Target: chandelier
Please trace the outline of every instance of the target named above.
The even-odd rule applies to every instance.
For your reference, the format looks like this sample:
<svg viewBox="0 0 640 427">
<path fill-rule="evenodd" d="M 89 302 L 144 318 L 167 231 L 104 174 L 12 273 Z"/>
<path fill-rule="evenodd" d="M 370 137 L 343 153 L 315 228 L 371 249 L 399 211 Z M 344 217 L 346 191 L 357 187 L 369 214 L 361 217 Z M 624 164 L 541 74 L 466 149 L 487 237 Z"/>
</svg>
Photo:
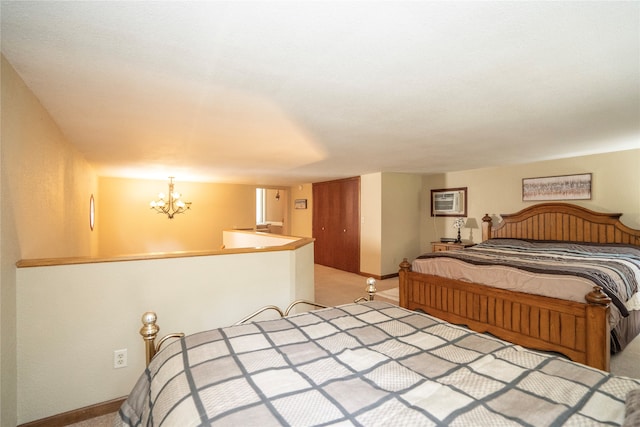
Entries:
<svg viewBox="0 0 640 427">
<path fill-rule="evenodd" d="M 190 209 L 191 203 L 180 200 L 181 194 L 174 191 L 173 177 L 169 177 L 170 180 L 169 185 L 168 200 L 164 193 L 159 193 L 158 200 L 150 201 L 150 207 L 159 213 L 162 213 L 167 215 L 170 220 L 176 214 L 184 213 L 185 211 Z"/>
</svg>

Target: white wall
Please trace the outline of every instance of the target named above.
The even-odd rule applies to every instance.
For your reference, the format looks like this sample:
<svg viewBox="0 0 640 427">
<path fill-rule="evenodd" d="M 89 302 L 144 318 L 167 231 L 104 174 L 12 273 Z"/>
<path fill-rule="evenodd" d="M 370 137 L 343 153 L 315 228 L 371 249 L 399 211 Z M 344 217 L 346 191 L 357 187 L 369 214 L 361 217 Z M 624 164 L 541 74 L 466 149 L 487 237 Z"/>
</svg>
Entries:
<svg viewBox="0 0 640 427">
<path fill-rule="evenodd" d="M 309 243 L 295 250 L 288 250 L 136 261 L 128 261 L 22 268 L 17 270 L 18 400 L 18 423 L 23 423 L 127 395 L 144 368 L 144 344 L 139 334 L 141 314 L 150 310 L 157 312 L 162 335 L 172 332 L 189 333 L 232 324 L 265 304 L 274 304 L 284 309 L 294 299 L 314 299 L 313 243 Z M 128 368 L 113 369 L 113 350 L 128 349 Z"/>
<path fill-rule="evenodd" d="M 297 238 L 291 238 L 269 234 L 268 233 L 244 231 L 232 230 L 225 230 L 223 233 L 223 242 L 225 249 L 238 248 L 249 248 L 271 246 L 279 246 L 287 244 L 297 240 Z"/>
</svg>

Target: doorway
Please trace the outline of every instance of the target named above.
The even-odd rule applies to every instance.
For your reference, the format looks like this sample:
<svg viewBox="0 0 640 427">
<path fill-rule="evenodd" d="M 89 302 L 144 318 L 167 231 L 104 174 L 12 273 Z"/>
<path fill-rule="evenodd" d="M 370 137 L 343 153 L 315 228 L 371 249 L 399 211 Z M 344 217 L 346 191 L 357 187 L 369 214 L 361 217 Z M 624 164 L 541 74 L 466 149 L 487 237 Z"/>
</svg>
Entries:
<svg viewBox="0 0 640 427">
<path fill-rule="evenodd" d="M 287 189 L 277 188 L 256 188 L 256 230 L 277 234 L 288 235 L 290 232 L 288 217 L 289 213 L 287 208 L 289 199 L 289 193 Z"/>
</svg>

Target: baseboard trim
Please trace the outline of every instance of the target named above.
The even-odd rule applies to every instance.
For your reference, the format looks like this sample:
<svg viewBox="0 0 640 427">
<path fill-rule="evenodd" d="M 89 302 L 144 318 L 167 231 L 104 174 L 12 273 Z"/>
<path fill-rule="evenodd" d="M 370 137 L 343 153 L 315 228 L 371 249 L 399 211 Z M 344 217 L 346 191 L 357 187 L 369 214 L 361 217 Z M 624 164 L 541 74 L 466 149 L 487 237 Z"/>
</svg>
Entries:
<svg viewBox="0 0 640 427">
<path fill-rule="evenodd" d="M 364 277 L 372 277 L 377 280 L 385 280 L 391 278 L 400 276 L 399 275 L 399 273 L 396 273 L 384 275 L 378 275 L 370 274 L 365 272 L 361 272 L 358 274 Z"/>
<path fill-rule="evenodd" d="M 113 400 L 62 413 L 38 420 L 19 425 L 18 427 L 62 427 L 114 412 L 118 410 L 126 398 L 119 398 Z"/>
</svg>

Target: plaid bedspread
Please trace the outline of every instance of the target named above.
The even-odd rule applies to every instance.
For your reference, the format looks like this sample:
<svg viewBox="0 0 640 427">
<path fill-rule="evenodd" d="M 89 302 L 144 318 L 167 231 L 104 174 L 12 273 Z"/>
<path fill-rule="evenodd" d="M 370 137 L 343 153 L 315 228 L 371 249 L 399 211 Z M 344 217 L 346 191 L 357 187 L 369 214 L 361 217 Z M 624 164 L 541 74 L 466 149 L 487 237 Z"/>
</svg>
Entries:
<svg viewBox="0 0 640 427">
<path fill-rule="evenodd" d="M 619 377 L 559 358 L 530 351 L 492 337 L 476 333 L 426 315 L 381 302 L 363 304 L 352 304 L 295 315 L 288 318 L 217 329 L 189 336 L 169 345 L 155 357 L 120 410 L 116 425 L 201 426 L 215 425 L 270 426 L 352 425 L 463 426 L 523 425 L 534 426 L 573 425 L 620 425 L 624 419 L 626 394 L 640 387 L 640 380 Z"/>
<path fill-rule="evenodd" d="M 462 251 L 451 251 L 431 253 L 420 256 L 418 259 L 436 258 L 454 258 L 469 264 L 480 265 L 494 265 L 510 267 L 535 273 L 580 276 L 603 288 L 623 317 L 630 315 L 624 303 L 639 291 L 638 284 L 640 280 L 640 248 L 628 245 L 608 244 L 591 244 L 560 242 L 530 241 L 515 239 L 491 239 Z"/>
</svg>

